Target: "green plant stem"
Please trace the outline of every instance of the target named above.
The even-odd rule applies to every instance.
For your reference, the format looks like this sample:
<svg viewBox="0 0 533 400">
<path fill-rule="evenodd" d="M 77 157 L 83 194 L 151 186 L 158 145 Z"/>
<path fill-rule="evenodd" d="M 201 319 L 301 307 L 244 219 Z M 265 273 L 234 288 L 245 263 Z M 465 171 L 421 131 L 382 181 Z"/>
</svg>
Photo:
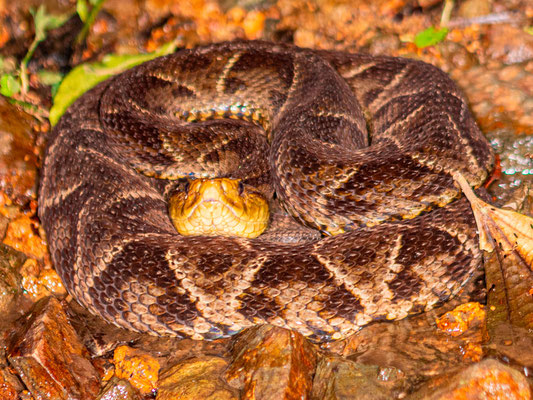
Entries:
<svg viewBox="0 0 533 400">
<path fill-rule="evenodd" d="M 440 22 L 440 27 L 447 27 L 451 17 L 451 13 L 454 7 L 454 0 L 445 0 Z"/>
<path fill-rule="evenodd" d="M 84 24 L 82 29 L 79 33 L 76 38 L 76 44 L 78 45 L 82 43 L 86 38 L 88 34 L 90 28 L 94 22 L 99 12 L 102 7 L 105 0 L 97 0 L 90 12 Z"/>
<path fill-rule="evenodd" d="M 27 66 L 35 51 L 38 45 L 43 39 L 35 37 L 33 41 L 25 56 L 21 62 L 20 67 L 20 71 L 21 93 L 26 94 L 28 90 L 29 86 L 27 70 Z"/>
</svg>

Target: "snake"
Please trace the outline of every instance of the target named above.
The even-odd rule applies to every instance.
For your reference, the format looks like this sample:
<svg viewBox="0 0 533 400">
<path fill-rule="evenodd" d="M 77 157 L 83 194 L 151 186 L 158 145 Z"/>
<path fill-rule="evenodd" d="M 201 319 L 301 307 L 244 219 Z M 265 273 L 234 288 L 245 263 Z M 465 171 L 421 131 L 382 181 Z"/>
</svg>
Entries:
<svg viewBox="0 0 533 400">
<path fill-rule="evenodd" d="M 452 176 L 460 172 L 474 189 L 485 182 L 495 161 L 491 147 L 476 124 L 463 94 L 445 72 L 434 66 L 414 59 L 330 50 L 307 49 L 288 44 L 259 41 L 230 41 L 186 49 L 149 61 L 101 82 L 73 103 L 47 137 L 40 183 L 38 212 L 48 240 L 51 259 L 68 292 L 90 311 L 120 327 L 153 335 L 211 339 L 227 337 L 255 324 L 269 324 L 297 331 L 312 341 L 322 342 L 346 338 L 371 322 L 396 320 L 428 310 L 456 295 L 482 263 L 473 213 Z M 169 216 L 168 205 L 171 194 L 192 179 L 232 178 L 274 202 L 293 220 L 320 233 L 315 239 L 287 242 L 258 238 L 179 234 Z"/>
</svg>

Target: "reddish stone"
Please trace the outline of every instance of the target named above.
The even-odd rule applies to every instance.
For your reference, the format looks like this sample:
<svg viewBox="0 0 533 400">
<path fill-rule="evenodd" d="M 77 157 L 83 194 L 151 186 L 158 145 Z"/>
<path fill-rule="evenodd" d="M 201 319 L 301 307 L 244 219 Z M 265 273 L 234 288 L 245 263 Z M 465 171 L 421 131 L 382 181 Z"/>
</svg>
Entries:
<svg viewBox="0 0 533 400">
<path fill-rule="evenodd" d="M 245 330 L 238 336 L 233 346 L 232 352 L 234 359 L 225 375 L 230 385 L 243 390 L 243 398 L 249 399 L 274 400 L 305 399 L 309 398 L 312 386 L 312 379 L 316 367 L 317 359 L 315 348 L 299 333 L 285 329 L 266 325 L 262 325 Z"/>
<path fill-rule="evenodd" d="M 95 398 L 100 388 L 99 375 L 89 359 L 89 353 L 81 342 L 70 324 L 60 302 L 51 296 L 36 303 L 26 320 L 15 335 L 8 349 L 8 359 L 32 394 L 35 399 L 66 400 L 89 400 Z"/>
</svg>

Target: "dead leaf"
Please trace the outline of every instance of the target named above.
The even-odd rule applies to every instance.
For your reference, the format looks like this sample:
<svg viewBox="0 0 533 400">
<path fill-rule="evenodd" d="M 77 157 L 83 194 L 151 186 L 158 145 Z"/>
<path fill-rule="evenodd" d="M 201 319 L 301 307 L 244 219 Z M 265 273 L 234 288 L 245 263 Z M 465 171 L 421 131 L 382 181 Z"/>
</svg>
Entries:
<svg viewBox="0 0 533 400">
<path fill-rule="evenodd" d="M 480 235 L 480 248 L 485 251 L 484 258 L 485 275 L 488 295 L 487 299 L 486 338 L 484 346 L 487 350 L 487 354 L 505 359 L 511 364 L 521 368 L 533 369 L 533 358 L 530 350 L 533 343 L 533 284 L 532 262 L 533 254 L 533 218 L 511 210 L 498 208 L 488 204 L 476 197 L 464 177 L 457 175 L 456 179 L 472 206 Z M 527 203 L 527 193 L 517 193 L 510 207 L 517 210 Z"/>
<path fill-rule="evenodd" d="M 501 209 L 491 205 L 483 201 L 476 196 L 464 177 L 458 173 L 453 177 L 461 187 L 463 192 L 470 202 L 474 213 L 479 234 L 479 245 L 481 250 L 492 252 L 497 245 L 504 255 L 508 255 L 515 250 L 520 256 L 529 267 L 531 269 L 533 265 L 533 218 L 527 216 L 510 210 Z"/>
</svg>

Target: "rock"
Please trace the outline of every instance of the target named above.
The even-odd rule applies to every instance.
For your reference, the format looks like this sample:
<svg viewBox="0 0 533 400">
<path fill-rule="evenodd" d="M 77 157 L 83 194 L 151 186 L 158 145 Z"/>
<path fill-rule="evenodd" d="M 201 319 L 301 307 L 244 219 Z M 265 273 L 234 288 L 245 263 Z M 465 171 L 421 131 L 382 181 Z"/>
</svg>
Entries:
<svg viewBox="0 0 533 400">
<path fill-rule="evenodd" d="M 5 400 L 17 400 L 19 397 L 19 393 L 23 391 L 23 386 L 17 377 L 10 372 L 3 354 L 2 353 L 0 364 L 0 399 Z"/>
<path fill-rule="evenodd" d="M 484 323 L 485 319 L 485 313 L 484 306 L 476 302 L 468 302 L 460 305 L 439 317 L 436 321 L 437 326 L 444 332 L 452 336 L 459 336 L 466 332 L 469 329 L 478 327 Z"/>
<path fill-rule="evenodd" d="M 462 399 L 471 399 L 482 400 L 487 399 L 526 400 L 531 399 L 531 392 L 526 378 L 517 371 L 497 361 L 488 359 L 468 367 L 457 373 L 450 376 L 438 377 L 425 384 L 421 389 L 405 399 L 414 400 L 420 399 L 429 400 Z"/>
<path fill-rule="evenodd" d="M 9 311 L 10 307 L 17 298 L 21 292 L 22 284 L 22 279 L 18 271 L 24 262 L 26 258 L 23 254 L 8 246 L 0 243 L 0 311 L 1 315 L 6 315 Z"/>
<path fill-rule="evenodd" d="M 72 399 L 89 400 L 95 398 L 100 388 L 99 381 L 99 376 L 89 359 L 88 351 L 79 340 L 58 300 L 51 297 L 37 302 L 14 336 L 8 348 L 8 359 L 32 394 L 34 398 L 55 400 Z"/>
<path fill-rule="evenodd" d="M 242 398 L 263 400 L 270 399 L 274 400 L 283 399 L 303 399 L 308 398 L 312 387 L 312 379 L 317 361 L 315 349 L 303 336 L 296 332 L 268 325 L 261 325 L 247 329 L 237 336 L 232 349 L 233 361 L 225 375 L 230 385 L 243 391 Z"/>
<path fill-rule="evenodd" d="M 175 399 L 186 400 L 194 400 L 198 399 L 213 400 L 235 400 L 239 399 L 238 391 L 228 386 L 227 382 L 224 381 L 223 374 L 228 366 L 228 362 L 222 358 L 213 356 L 204 356 L 190 359 L 179 363 L 162 372 L 158 385 L 158 391 L 157 400 L 171 400 Z"/>
<path fill-rule="evenodd" d="M 486 52 L 493 58 L 501 61 L 506 64 L 518 63 L 533 59 L 533 36 L 518 27 L 505 24 L 495 24 L 491 26 L 489 33 L 489 44 Z"/>
<path fill-rule="evenodd" d="M 113 377 L 102 390 L 97 399 L 98 400 L 142 400 L 141 396 L 137 390 L 135 390 L 127 380 L 120 379 Z"/>
<path fill-rule="evenodd" d="M 311 398 L 315 399 L 334 400 L 346 400 L 355 398 L 364 400 L 385 399 L 395 398 L 390 389 L 381 384 L 377 378 L 380 376 L 378 367 L 359 364 L 343 358 L 331 356 L 326 356 L 319 361 L 313 383 L 313 389 Z"/>
<path fill-rule="evenodd" d="M 22 112 L 14 106 L 8 103 L 4 97 L 0 96 L 0 189 L 4 190 L 9 197 L 21 203 L 25 203 L 33 197 L 35 197 L 36 181 L 37 156 L 34 150 L 34 141 L 32 127 L 33 119 L 27 114 Z"/>
<path fill-rule="evenodd" d="M 159 362 L 155 358 L 143 351 L 126 346 L 120 346 L 115 349 L 113 362 L 115 365 L 115 375 L 120 379 L 127 379 L 133 387 L 139 390 L 143 395 L 155 392 L 160 366 Z"/>
</svg>

